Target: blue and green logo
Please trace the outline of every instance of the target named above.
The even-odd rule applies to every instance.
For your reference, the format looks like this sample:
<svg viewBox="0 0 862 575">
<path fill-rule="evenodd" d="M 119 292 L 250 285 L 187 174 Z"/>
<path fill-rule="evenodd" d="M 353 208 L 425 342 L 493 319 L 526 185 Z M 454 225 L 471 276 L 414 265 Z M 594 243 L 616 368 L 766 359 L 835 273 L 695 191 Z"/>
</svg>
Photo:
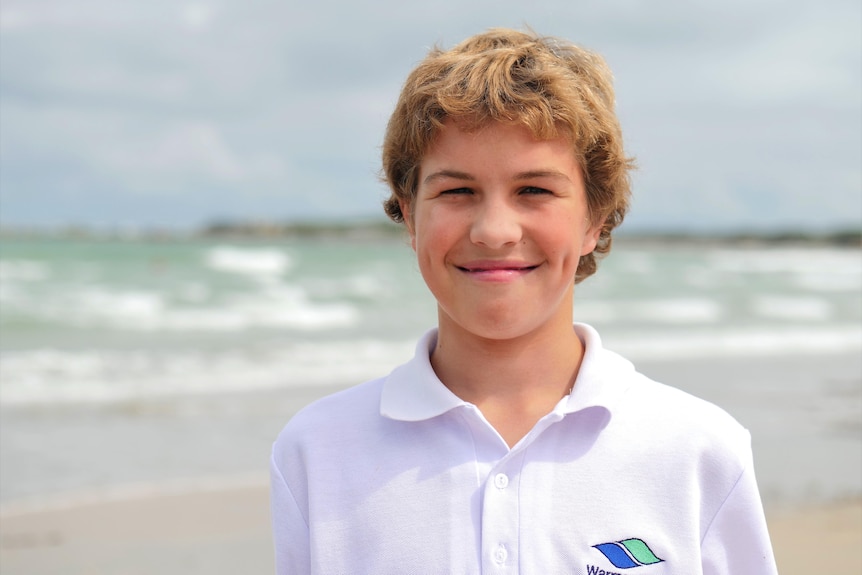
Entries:
<svg viewBox="0 0 862 575">
<path fill-rule="evenodd" d="M 626 569 L 663 562 L 663 560 L 656 556 L 649 547 L 643 540 L 636 538 L 630 538 L 621 541 L 604 543 L 592 546 L 597 549 L 616 567 L 622 569 Z"/>
</svg>

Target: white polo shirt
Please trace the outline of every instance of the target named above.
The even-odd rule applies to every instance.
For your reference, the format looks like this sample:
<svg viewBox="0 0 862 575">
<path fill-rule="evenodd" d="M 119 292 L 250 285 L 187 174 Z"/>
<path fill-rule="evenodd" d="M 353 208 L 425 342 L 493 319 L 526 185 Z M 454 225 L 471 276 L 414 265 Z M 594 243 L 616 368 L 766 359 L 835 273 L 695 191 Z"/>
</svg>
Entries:
<svg viewBox="0 0 862 575">
<path fill-rule="evenodd" d="M 676 574 L 770 575 L 777 573 L 754 475 L 748 432 L 720 408 L 640 375 L 627 360 L 602 348 L 598 334 L 587 325 L 574 325 L 587 349 L 572 394 L 564 398 L 511 450 L 476 407 L 456 397 L 437 378 L 428 359 L 437 339 L 434 329 L 419 342 L 415 357 L 386 376 L 332 395 L 307 406 L 290 421 L 274 443 L 271 461 L 272 513 L 278 574 L 510 574 L 643 575 Z"/>
</svg>

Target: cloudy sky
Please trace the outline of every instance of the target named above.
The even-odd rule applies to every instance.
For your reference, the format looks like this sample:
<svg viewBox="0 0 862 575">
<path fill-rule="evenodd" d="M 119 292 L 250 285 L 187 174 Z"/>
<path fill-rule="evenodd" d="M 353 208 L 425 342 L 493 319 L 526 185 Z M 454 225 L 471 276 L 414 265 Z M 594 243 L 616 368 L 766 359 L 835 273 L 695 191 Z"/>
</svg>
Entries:
<svg viewBox="0 0 862 575">
<path fill-rule="evenodd" d="M 379 148 L 386 120 L 405 76 L 433 44 L 448 46 L 491 26 L 524 27 L 573 40 L 605 55 L 616 75 L 619 112 L 629 151 L 639 159 L 628 229 L 774 230 L 792 228 L 819 230 L 862 225 L 862 9 L 858 0 L 709 0 L 539 0 L 530 7 L 522 0 L 468 0 L 348 2 L 344 0 L 199 0 L 2 0 L 0 20 L 0 224 L 13 226 L 82 224 L 108 228 L 189 227 L 224 219 L 288 220 L 381 218 L 379 205 L 386 192 L 377 179 Z"/>
</svg>

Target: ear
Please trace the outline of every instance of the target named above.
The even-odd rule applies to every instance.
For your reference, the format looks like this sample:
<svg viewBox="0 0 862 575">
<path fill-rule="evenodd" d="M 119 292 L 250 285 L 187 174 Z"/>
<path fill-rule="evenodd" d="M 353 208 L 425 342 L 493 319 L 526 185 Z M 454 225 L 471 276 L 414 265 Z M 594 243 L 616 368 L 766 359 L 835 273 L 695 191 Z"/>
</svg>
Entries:
<svg viewBox="0 0 862 575">
<path fill-rule="evenodd" d="M 593 225 L 586 230 L 580 255 L 583 256 L 592 253 L 597 246 L 603 226 L 603 222 L 596 223 L 598 224 Z"/>
<path fill-rule="evenodd" d="M 409 204 L 404 200 L 399 200 L 399 205 L 402 215 L 404 224 L 409 234 L 411 242 L 411 246 L 414 251 L 416 250 L 416 237 L 413 216 Z"/>
</svg>

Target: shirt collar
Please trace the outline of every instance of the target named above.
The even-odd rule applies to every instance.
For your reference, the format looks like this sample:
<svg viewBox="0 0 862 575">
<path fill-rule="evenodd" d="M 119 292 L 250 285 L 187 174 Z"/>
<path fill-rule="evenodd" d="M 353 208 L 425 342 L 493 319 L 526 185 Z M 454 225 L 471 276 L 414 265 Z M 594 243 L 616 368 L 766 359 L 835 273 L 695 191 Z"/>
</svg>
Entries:
<svg viewBox="0 0 862 575">
<path fill-rule="evenodd" d="M 467 404 L 450 391 L 438 378 L 430 363 L 430 356 L 437 343 L 437 328 L 427 331 L 417 344 L 414 357 L 408 362 L 394 369 L 384 381 L 381 399 L 381 415 L 392 419 L 406 421 L 419 421 L 432 418 L 458 406 Z"/>
<path fill-rule="evenodd" d="M 405 421 L 419 421 L 433 418 L 454 408 L 469 405 L 450 391 L 437 377 L 430 363 L 430 355 L 437 343 L 437 329 L 431 329 L 418 342 L 414 357 L 391 372 L 384 382 L 380 408 L 381 415 L 391 419 Z M 610 412 L 614 402 L 626 389 L 634 368 L 630 362 L 603 348 L 599 334 L 588 324 L 576 323 L 573 328 L 584 343 L 585 352 L 572 393 L 556 407 L 566 414 L 597 406 L 605 407 Z"/>
<path fill-rule="evenodd" d="M 635 370 L 632 363 L 615 353 L 603 347 L 600 336 L 595 329 L 585 323 L 574 323 L 574 329 L 584 345 L 585 351 L 572 392 L 568 397 L 564 409 L 564 413 L 571 413 L 595 406 L 606 407 L 612 414 L 612 408 L 617 399 L 630 385 Z"/>
</svg>

